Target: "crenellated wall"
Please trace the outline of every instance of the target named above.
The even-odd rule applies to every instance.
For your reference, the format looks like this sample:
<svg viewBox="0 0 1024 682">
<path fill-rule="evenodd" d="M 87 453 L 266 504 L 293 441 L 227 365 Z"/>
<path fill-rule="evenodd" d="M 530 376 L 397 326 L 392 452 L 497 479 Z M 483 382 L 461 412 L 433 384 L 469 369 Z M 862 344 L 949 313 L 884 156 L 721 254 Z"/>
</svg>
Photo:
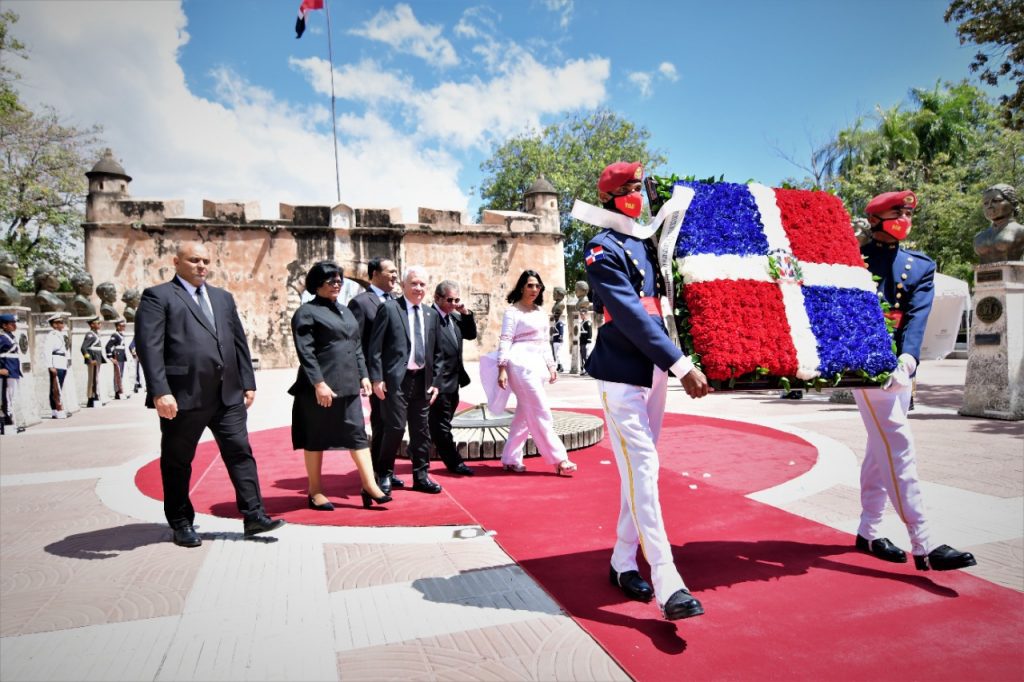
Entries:
<svg viewBox="0 0 1024 682">
<path fill-rule="evenodd" d="M 394 259 L 400 271 L 412 264 L 423 265 L 429 273 L 431 287 L 444 278 L 460 282 L 462 295 L 478 316 L 479 339 L 465 344 L 467 361 L 496 348 L 507 291 L 524 268 L 537 269 L 548 288 L 565 285 L 563 246 L 556 212 L 538 209 L 536 213 L 486 211 L 483 224 L 463 224 L 460 212 L 420 208 L 417 223 L 403 223 L 396 209 L 352 209 L 346 206 L 281 206 L 280 220 L 261 220 L 255 202 L 203 202 L 203 218 L 182 218 L 180 202 L 130 199 L 125 182 L 123 193 L 90 192 L 85 225 L 85 266 L 96 282 L 114 281 L 120 294 L 127 287 L 144 288 L 170 279 L 174 272 L 172 257 L 181 241 L 198 240 L 206 243 L 212 256 L 210 283 L 230 290 L 235 297 L 253 353 L 261 368 L 297 367 L 290 334 L 290 318 L 299 304 L 306 269 L 317 260 L 334 259 L 344 268 L 346 277 L 366 283 L 366 263 L 375 256 Z"/>
</svg>

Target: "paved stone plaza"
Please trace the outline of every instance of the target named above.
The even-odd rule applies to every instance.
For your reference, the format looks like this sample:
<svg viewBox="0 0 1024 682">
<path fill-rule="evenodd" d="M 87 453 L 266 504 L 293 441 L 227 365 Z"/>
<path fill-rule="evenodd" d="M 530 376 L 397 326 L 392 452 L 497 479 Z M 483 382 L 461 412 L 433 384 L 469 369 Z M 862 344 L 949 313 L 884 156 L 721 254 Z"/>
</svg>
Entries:
<svg viewBox="0 0 1024 682">
<path fill-rule="evenodd" d="M 289 525 L 270 538 L 242 541 L 240 521 L 207 516 L 196 519 L 204 545 L 191 551 L 171 545 L 160 503 L 142 495 L 133 483 L 136 470 L 159 455 L 159 432 L 155 413 L 144 409 L 141 395 L 0 439 L 0 672 L 2 680 L 368 680 L 401 679 L 591 680 L 629 679 L 611 657 L 500 549 L 491 535 L 476 528 L 360 528 Z M 918 462 L 936 538 L 977 556 L 974 576 L 1024 592 L 1024 424 L 958 417 L 966 361 L 923 362 L 912 424 L 920 453 Z M 774 394 L 717 395 L 699 402 L 690 401 L 678 387 L 670 391 L 669 410 L 756 423 L 799 435 L 819 448 L 818 464 L 802 477 L 750 497 L 849 533 L 851 545 L 859 513 L 858 468 L 866 437 L 856 409 L 813 394 L 800 401 L 781 400 Z M 295 374 L 291 369 L 259 372 L 257 399 L 249 418 L 252 431 L 288 424 L 291 398 L 284 392 Z M 591 379 L 565 376 L 549 390 L 556 408 L 598 408 L 598 397 Z M 883 531 L 906 548 L 906 532 L 891 514 Z M 463 391 L 463 401 L 478 402 L 483 396 L 476 382 Z M 685 529 L 670 529 L 670 538 L 684 544 Z"/>
</svg>

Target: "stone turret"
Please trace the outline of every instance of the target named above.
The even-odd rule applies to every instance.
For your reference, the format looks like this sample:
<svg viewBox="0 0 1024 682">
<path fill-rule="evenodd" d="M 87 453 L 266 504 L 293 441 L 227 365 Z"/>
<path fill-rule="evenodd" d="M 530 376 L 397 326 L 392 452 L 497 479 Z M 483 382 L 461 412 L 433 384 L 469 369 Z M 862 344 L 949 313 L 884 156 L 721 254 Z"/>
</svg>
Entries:
<svg viewBox="0 0 1024 682">
<path fill-rule="evenodd" d="M 525 212 L 539 216 L 541 220 L 541 231 L 552 231 L 556 232 L 560 231 L 557 191 L 542 173 L 524 194 L 524 204 Z"/>
<path fill-rule="evenodd" d="M 165 219 L 181 216 L 184 211 L 184 202 L 180 200 L 163 201 L 157 200 L 132 200 L 129 194 L 128 186 L 132 179 L 115 158 L 111 149 L 107 148 L 100 159 L 86 175 L 89 181 L 89 191 L 86 202 L 86 222 L 95 224 L 104 223 L 162 223 Z"/>
</svg>

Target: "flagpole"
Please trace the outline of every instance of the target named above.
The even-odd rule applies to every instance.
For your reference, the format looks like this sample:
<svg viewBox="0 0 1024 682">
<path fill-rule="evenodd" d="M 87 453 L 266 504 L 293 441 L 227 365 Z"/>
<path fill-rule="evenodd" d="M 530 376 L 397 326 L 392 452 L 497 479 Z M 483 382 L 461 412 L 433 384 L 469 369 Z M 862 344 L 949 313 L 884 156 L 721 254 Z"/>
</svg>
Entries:
<svg viewBox="0 0 1024 682">
<path fill-rule="evenodd" d="M 324 5 L 327 23 L 328 32 L 327 36 L 330 70 L 331 92 L 332 131 L 333 135 L 336 178 L 337 202 L 340 203 L 340 169 L 338 155 L 338 150 L 335 107 L 335 95 L 333 67 L 333 56 L 331 34 L 331 25 L 329 9 L 329 3 L 325 0 Z"/>
</svg>

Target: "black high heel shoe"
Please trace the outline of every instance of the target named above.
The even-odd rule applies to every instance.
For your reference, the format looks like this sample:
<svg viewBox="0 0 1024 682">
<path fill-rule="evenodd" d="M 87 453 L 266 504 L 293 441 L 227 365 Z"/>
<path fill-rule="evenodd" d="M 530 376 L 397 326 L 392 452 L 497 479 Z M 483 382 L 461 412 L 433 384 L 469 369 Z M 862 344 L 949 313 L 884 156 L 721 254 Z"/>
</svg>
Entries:
<svg viewBox="0 0 1024 682">
<path fill-rule="evenodd" d="M 364 490 L 361 490 L 361 495 L 363 507 L 367 509 L 371 508 L 374 502 L 380 505 L 382 505 L 392 501 L 392 497 L 390 495 L 386 494 L 379 498 L 372 497 L 369 493 Z"/>
<path fill-rule="evenodd" d="M 323 504 L 315 504 L 313 496 L 308 496 L 308 508 L 319 511 L 334 511 L 334 506 L 329 500 Z"/>
</svg>

